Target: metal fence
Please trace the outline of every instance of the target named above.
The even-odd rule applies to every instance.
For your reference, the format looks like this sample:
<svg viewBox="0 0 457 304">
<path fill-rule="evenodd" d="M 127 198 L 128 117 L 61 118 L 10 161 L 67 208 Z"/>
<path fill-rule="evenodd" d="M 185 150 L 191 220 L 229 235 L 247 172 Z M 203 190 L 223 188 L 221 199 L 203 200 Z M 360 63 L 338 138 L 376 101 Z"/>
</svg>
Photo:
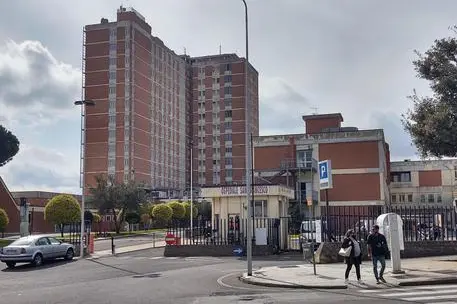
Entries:
<svg viewBox="0 0 457 304">
<path fill-rule="evenodd" d="M 253 243 L 261 245 L 277 245 L 279 242 L 279 220 L 271 218 L 255 218 L 254 220 L 242 219 L 238 217 L 230 217 L 232 218 L 212 221 L 199 221 L 193 224 L 192 230 L 189 223 L 176 222 L 169 225 L 167 232 L 173 234 L 177 239 L 177 245 L 232 245 L 240 245 L 245 246 L 247 243 L 247 229 L 248 225 L 252 225 L 253 231 Z"/>
<path fill-rule="evenodd" d="M 389 212 L 396 213 L 402 218 L 403 226 L 404 241 L 442 240 L 457 241 L 457 226 L 455 209 L 451 206 L 444 206 L 425 205 L 421 206 L 392 206 L 388 208 L 381 206 L 360 206 L 330 207 L 327 214 L 327 208 L 321 207 L 321 216 L 313 221 L 319 221 L 321 228 L 321 235 L 322 241 L 342 241 L 347 230 L 351 229 L 355 230 L 357 237 L 361 240 L 366 240 L 373 225 L 377 223 L 378 216 L 384 213 Z M 316 233 L 314 228 L 308 232 L 309 234 Z"/>
</svg>

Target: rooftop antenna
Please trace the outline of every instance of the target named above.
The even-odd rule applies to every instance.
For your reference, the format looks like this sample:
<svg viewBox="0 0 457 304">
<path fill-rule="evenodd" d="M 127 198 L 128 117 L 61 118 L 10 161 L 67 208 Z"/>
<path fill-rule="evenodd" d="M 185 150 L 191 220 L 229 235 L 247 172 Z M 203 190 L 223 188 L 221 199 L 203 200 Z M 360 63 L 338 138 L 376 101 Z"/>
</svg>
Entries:
<svg viewBox="0 0 457 304">
<path fill-rule="evenodd" d="M 184 55 L 188 55 L 186 53 L 186 47 L 184 47 Z"/>
<path fill-rule="evenodd" d="M 222 49 L 220 48 L 222 48 L 220 43 L 219 48 L 219 55 L 221 55 L 222 51 Z"/>
<path fill-rule="evenodd" d="M 314 110 L 312 114 L 314 115 L 318 115 L 318 107 L 309 107 Z"/>
</svg>

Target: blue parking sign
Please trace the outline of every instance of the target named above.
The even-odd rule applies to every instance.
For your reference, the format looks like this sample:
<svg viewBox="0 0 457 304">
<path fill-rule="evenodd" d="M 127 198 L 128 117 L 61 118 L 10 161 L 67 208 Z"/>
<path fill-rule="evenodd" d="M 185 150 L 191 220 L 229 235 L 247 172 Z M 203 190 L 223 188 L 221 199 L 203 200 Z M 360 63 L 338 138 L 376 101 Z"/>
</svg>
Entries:
<svg viewBox="0 0 457 304">
<path fill-rule="evenodd" d="M 329 160 L 323 160 L 325 161 L 320 161 L 318 165 L 319 175 L 319 179 L 320 189 L 327 189 L 332 188 L 332 178 L 331 165 L 331 161 Z"/>
</svg>

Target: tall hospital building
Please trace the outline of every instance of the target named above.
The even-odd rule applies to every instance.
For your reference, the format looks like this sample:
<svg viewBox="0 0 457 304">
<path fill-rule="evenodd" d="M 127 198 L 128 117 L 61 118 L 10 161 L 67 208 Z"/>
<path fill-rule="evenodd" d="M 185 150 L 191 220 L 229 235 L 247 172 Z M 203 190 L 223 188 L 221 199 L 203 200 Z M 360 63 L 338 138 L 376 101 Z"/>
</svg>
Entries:
<svg viewBox="0 0 457 304">
<path fill-rule="evenodd" d="M 85 140 L 84 145 L 85 152 L 83 171 L 85 178 L 85 193 L 95 182 L 95 176 L 102 174 L 114 176 L 119 181 L 135 180 L 147 184 L 149 188 L 177 193 L 189 189 L 190 177 L 190 150 L 193 149 L 193 186 L 197 186 L 243 182 L 245 162 L 245 59 L 233 54 L 220 54 L 212 56 L 193 57 L 177 54 L 151 33 L 152 29 L 143 16 L 132 8 L 120 7 L 117 12 L 117 19 L 114 23 L 102 18 L 100 23 L 85 26 L 83 44 L 83 83 L 84 99 L 94 101 L 96 106 L 86 106 L 84 121 Z M 258 72 L 249 64 L 248 98 L 252 104 L 252 135 L 258 135 Z"/>
</svg>

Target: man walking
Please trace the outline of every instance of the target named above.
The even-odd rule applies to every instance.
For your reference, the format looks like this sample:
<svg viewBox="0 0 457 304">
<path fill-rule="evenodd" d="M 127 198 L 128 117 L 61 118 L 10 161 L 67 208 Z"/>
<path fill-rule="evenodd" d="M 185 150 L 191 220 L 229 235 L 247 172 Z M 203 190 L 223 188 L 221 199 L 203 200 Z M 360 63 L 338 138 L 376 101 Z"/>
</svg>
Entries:
<svg viewBox="0 0 457 304">
<path fill-rule="evenodd" d="M 380 281 L 386 283 L 386 281 L 383 277 L 384 272 L 386 264 L 385 263 L 385 257 L 388 252 L 388 248 L 387 241 L 384 235 L 379 232 L 379 226 L 374 224 L 372 231 L 367 240 L 368 248 L 368 256 L 372 258 L 373 265 L 373 269 L 377 284 L 380 284 Z M 378 276 L 378 260 L 381 265 L 381 270 Z"/>
</svg>

